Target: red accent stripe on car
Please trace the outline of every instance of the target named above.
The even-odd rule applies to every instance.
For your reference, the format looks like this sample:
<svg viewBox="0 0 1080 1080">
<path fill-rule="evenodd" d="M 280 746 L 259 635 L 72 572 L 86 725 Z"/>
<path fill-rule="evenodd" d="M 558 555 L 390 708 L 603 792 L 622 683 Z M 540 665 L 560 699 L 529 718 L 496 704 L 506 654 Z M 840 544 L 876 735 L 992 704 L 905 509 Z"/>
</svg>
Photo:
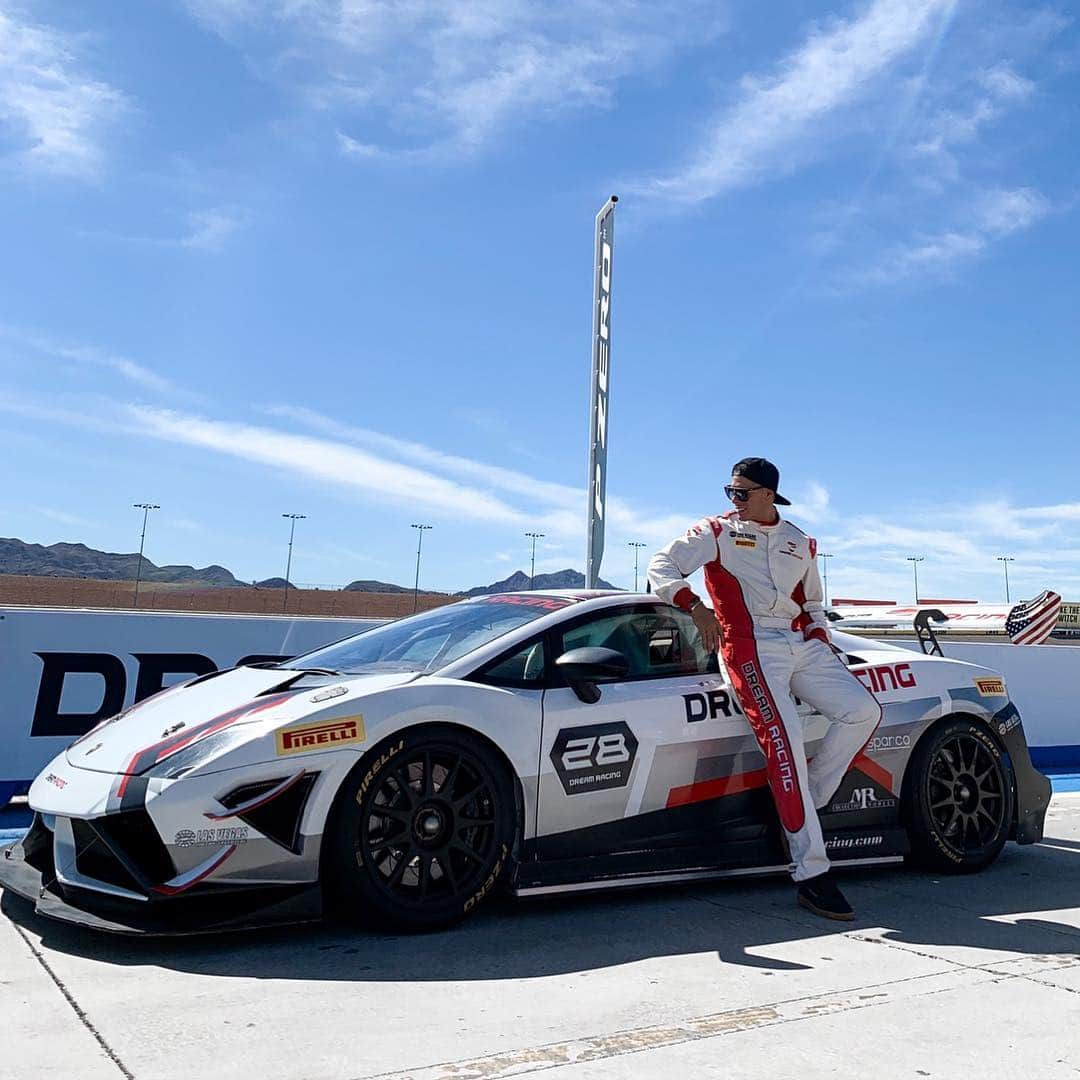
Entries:
<svg viewBox="0 0 1080 1080">
<path fill-rule="evenodd" d="M 160 740 L 135 752 L 129 759 L 123 771 L 125 775 L 116 793 L 118 798 L 122 798 L 131 777 L 156 764 L 199 739 L 224 729 L 243 717 L 272 707 L 294 696 L 289 693 L 282 693 L 258 702 L 249 702 L 183 732 Z"/>
<path fill-rule="evenodd" d="M 238 845 L 233 844 L 223 849 L 216 858 L 206 864 L 200 873 L 189 880 L 184 880 L 182 876 L 171 880 L 177 884 L 169 882 L 151 887 L 154 892 L 162 895 L 173 896 L 187 891 L 202 881 L 219 868 L 237 849 Z"/>
<path fill-rule="evenodd" d="M 850 767 L 859 770 L 891 794 L 895 794 L 893 787 L 893 777 L 891 773 L 861 751 L 854 758 Z"/>
<path fill-rule="evenodd" d="M 744 773 L 694 783 L 670 789 L 665 808 L 671 808 L 708 800 L 767 786 L 767 774 L 765 768 Z"/>
</svg>

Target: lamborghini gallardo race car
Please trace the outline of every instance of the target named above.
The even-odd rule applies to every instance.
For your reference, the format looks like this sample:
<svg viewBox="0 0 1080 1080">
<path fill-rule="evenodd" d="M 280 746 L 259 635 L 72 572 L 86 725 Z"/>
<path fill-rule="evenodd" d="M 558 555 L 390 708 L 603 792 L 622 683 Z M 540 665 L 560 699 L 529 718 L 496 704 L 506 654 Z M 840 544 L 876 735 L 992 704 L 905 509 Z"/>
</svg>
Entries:
<svg viewBox="0 0 1080 1080">
<path fill-rule="evenodd" d="M 787 871 L 781 830 L 767 783 L 763 756 L 717 656 L 704 652 L 689 616 L 648 596 L 614 592 L 526 593 L 482 596 L 372 629 L 286 663 L 218 671 L 163 691 L 97 726 L 50 763 L 30 788 L 33 827 L 0 857 L 0 886 L 31 899 L 42 914 L 116 931 L 177 933 L 319 917 L 329 910 L 372 923 L 417 929 L 446 925 L 471 913 L 499 887 L 521 896 Z M 822 813 L 828 852 L 839 866 L 897 863 L 909 855 L 940 870 L 970 872 L 992 863 L 1010 837 L 1024 845 L 1040 841 L 1051 785 L 1031 764 L 1021 721 L 999 672 L 838 633 L 833 636 L 851 670 L 883 705 L 883 721 Z M 806 712 L 807 751 L 813 755 L 827 722 Z"/>
</svg>

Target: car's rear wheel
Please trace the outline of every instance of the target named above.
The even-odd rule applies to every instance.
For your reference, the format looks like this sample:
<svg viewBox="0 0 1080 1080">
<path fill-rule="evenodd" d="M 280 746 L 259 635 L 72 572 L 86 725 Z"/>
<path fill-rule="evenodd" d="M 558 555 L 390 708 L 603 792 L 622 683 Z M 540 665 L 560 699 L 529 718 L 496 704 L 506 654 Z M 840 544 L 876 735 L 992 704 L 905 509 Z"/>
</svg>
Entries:
<svg viewBox="0 0 1080 1080">
<path fill-rule="evenodd" d="M 392 737 L 373 749 L 346 782 L 331 825 L 327 869 L 335 914 L 399 929 L 422 930 L 447 926 L 471 913 L 492 892 L 509 864 L 517 826 L 514 783 L 504 763 L 483 741 L 460 729 L 419 730 Z"/>
<path fill-rule="evenodd" d="M 1013 783 L 1010 766 L 992 735 L 976 722 L 956 718 L 946 721 L 927 734 L 917 746 L 910 765 L 910 779 L 906 789 L 906 807 L 913 854 L 918 862 L 936 869 L 956 873 L 976 872 L 996 860 L 1008 837 L 1013 814 Z"/>
</svg>

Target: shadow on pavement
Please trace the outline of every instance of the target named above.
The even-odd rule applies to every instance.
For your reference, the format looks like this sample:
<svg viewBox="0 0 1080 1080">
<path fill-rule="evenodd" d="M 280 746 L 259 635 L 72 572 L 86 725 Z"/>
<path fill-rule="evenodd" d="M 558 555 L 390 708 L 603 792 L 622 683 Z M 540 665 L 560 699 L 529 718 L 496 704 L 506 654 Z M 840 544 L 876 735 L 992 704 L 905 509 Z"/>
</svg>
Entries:
<svg viewBox="0 0 1080 1080">
<path fill-rule="evenodd" d="M 1080 923 L 1080 843 L 1054 839 L 1033 848 L 1008 847 L 995 865 L 978 875 L 944 878 L 905 869 L 844 873 L 844 886 L 860 917 L 855 923 L 829 923 L 797 908 L 791 884 L 783 879 L 665 888 L 542 901 L 499 900 L 453 930 L 433 934 L 394 936 L 334 925 L 314 925 L 211 936 L 166 939 L 110 937 L 37 917 L 29 903 L 4 893 L 0 910 L 52 950 L 120 965 L 153 966 L 199 974 L 269 979 L 366 982 L 491 980 L 533 978 L 621 965 L 655 957 L 711 952 L 727 963 L 774 971 L 806 969 L 807 965 L 760 954 L 774 947 L 855 932 L 902 946 L 963 947 L 1021 955 L 1080 956 L 1080 927 L 1050 916 L 1065 911 Z M 1034 911 L 1048 913 L 1046 917 L 1009 918 Z"/>
</svg>

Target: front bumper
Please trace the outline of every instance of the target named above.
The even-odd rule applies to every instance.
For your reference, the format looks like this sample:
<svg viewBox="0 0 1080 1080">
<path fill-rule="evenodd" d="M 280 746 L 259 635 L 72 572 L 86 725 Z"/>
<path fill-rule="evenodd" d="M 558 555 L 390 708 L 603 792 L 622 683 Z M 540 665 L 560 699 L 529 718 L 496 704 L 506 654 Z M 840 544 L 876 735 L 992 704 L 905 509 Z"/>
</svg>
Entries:
<svg viewBox="0 0 1080 1080">
<path fill-rule="evenodd" d="M 0 887 L 32 903 L 38 915 L 102 931 L 125 934 L 163 936 L 199 934 L 319 920 L 322 916 L 321 889 L 314 883 L 230 886 L 207 883 L 182 894 L 141 890 L 134 881 L 126 881 L 122 876 L 140 877 L 138 862 L 129 858 L 127 868 L 115 861 L 110 863 L 99 848 L 84 847 L 72 864 L 57 870 L 54 854 L 54 836 L 37 814 L 24 839 L 0 850 Z M 79 859 L 93 858 L 98 877 L 85 879 L 87 887 L 80 885 Z"/>
</svg>

